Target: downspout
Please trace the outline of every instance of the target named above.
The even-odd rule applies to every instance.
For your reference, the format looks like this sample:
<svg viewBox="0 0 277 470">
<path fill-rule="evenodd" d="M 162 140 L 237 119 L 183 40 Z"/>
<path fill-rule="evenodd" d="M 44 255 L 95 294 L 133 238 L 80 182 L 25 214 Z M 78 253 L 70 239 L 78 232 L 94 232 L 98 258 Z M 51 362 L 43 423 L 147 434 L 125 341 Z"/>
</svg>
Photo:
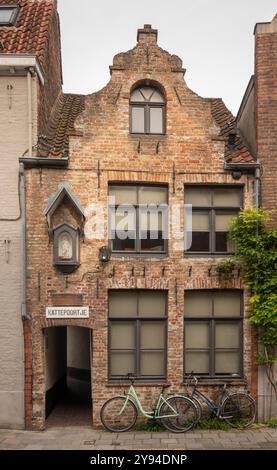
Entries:
<svg viewBox="0 0 277 470">
<path fill-rule="evenodd" d="M 22 223 L 21 246 L 21 312 L 22 320 L 28 319 L 27 313 L 26 298 L 26 271 L 27 267 L 26 242 L 26 198 L 25 185 L 24 164 L 20 162 L 20 201 L 22 213 Z"/>
<path fill-rule="evenodd" d="M 261 174 L 260 167 L 256 167 L 255 170 L 255 178 L 254 189 L 255 187 L 254 194 L 254 202 L 255 208 L 259 208 L 261 204 L 260 195 L 261 176 Z"/>
<path fill-rule="evenodd" d="M 27 73 L 27 94 L 28 114 L 28 153 L 29 157 L 32 157 L 33 137 L 33 133 L 32 112 L 32 74 L 30 68 Z"/>
</svg>

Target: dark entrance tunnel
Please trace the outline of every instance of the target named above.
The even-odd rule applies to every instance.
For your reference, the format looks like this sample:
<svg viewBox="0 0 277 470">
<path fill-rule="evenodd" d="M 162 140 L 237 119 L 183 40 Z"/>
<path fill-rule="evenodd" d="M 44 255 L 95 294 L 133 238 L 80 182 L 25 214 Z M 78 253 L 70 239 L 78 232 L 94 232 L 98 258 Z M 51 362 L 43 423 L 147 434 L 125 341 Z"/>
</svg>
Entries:
<svg viewBox="0 0 277 470">
<path fill-rule="evenodd" d="M 46 382 L 45 413 L 47 418 L 46 423 L 47 426 L 72 426 L 91 425 L 92 419 L 91 368 L 91 359 L 90 330 L 86 328 L 76 327 L 61 327 L 47 328 L 45 331 L 45 360 Z"/>
</svg>

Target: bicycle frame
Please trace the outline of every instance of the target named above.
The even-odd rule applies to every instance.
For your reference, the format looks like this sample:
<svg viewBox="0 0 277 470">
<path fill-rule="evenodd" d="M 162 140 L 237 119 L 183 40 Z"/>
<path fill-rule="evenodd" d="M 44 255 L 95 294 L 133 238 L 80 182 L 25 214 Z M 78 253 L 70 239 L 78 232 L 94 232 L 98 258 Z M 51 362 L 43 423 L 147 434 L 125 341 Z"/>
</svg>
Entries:
<svg viewBox="0 0 277 470">
<path fill-rule="evenodd" d="M 165 418 L 176 417 L 179 415 L 178 414 L 170 404 L 164 396 L 162 392 L 161 392 L 159 396 L 154 410 L 152 411 L 145 411 L 140 401 L 135 389 L 133 385 L 131 385 L 127 393 L 125 402 L 119 414 L 123 413 L 126 407 L 129 400 L 132 401 L 138 410 L 143 416 L 148 418 L 151 419 L 158 419 Z M 168 415 L 159 416 L 159 412 L 160 408 L 163 403 L 166 403 L 171 410 L 172 410 L 172 414 Z"/>
</svg>

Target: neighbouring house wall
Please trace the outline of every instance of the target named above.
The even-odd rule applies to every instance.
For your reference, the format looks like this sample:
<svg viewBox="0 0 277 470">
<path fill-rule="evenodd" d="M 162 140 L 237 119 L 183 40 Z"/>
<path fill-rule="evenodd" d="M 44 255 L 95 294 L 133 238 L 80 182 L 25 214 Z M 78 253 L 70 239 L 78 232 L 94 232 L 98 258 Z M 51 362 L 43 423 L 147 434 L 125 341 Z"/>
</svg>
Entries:
<svg viewBox="0 0 277 470">
<path fill-rule="evenodd" d="M 66 376 L 67 367 L 66 332 L 66 327 L 61 327 L 59 328 L 49 328 L 45 330 L 45 356 L 46 378 L 46 391 L 50 390 L 50 389 L 56 385 L 59 380 Z"/>
<path fill-rule="evenodd" d="M 256 111 L 257 149 L 257 156 L 262 165 L 262 207 L 267 210 L 274 210 L 273 218 L 275 226 L 277 222 L 277 140 L 277 85 L 277 14 L 271 23 L 257 23 L 255 30 L 255 89 Z"/>
<path fill-rule="evenodd" d="M 239 114 L 237 120 L 237 125 L 243 138 L 243 139 L 253 156 L 256 156 L 256 139 L 255 116 L 255 92 L 253 79 L 251 79 L 246 94 L 245 98 L 245 102 L 243 102 L 243 108 Z"/>
<path fill-rule="evenodd" d="M 27 77 L 1 76 L 0 81 L 0 213 L 0 427 L 22 428 L 24 424 L 24 363 L 23 340 L 23 329 L 21 317 L 21 226 L 22 222 L 19 198 L 19 166 L 18 159 L 26 150 L 28 146 Z M 37 116 L 36 107 L 36 96 L 34 92 L 32 105 L 33 113 L 33 142 L 36 141 Z M 33 90 L 36 90 L 36 78 L 32 79 Z"/>
<path fill-rule="evenodd" d="M 90 370 L 90 343 L 89 330 L 85 328 L 73 327 L 67 327 L 67 366 L 70 368 L 85 370 Z"/>
<path fill-rule="evenodd" d="M 255 95 L 256 117 L 257 147 L 257 157 L 261 163 L 262 167 L 261 186 L 261 204 L 264 209 L 273 211 L 272 215 L 273 219 L 272 225 L 277 228 L 277 85 L 277 14 L 270 23 L 257 23 L 255 30 Z M 259 419 L 266 419 L 271 415 L 276 417 L 277 409 L 277 402 L 275 393 L 271 389 L 264 368 L 260 366 L 259 371 Z"/>
</svg>

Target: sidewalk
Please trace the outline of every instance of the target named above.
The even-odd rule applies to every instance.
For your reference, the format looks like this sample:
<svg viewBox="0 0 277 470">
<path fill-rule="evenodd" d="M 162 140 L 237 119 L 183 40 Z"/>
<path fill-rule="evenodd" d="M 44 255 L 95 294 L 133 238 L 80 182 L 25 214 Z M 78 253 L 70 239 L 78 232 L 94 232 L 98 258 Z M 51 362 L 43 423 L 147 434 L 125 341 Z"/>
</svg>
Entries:
<svg viewBox="0 0 277 470">
<path fill-rule="evenodd" d="M 240 450 L 255 449 L 277 450 L 277 429 L 265 428 L 255 430 L 237 431 L 197 430 L 183 434 L 175 434 L 167 432 L 149 433 L 136 431 L 132 431 L 125 433 L 110 433 L 103 430 L 96 430 L 89 427 L 69 427 L 65 428 L 51 428 L 41 432 L 6 430 L 0 430 L 0 450 L 103 450 L 107 449 L 114 450 L 121 450 L 134 449 L 138 450 L 147 449 L 212 450 L 236 449 Z"/>
</svg>

